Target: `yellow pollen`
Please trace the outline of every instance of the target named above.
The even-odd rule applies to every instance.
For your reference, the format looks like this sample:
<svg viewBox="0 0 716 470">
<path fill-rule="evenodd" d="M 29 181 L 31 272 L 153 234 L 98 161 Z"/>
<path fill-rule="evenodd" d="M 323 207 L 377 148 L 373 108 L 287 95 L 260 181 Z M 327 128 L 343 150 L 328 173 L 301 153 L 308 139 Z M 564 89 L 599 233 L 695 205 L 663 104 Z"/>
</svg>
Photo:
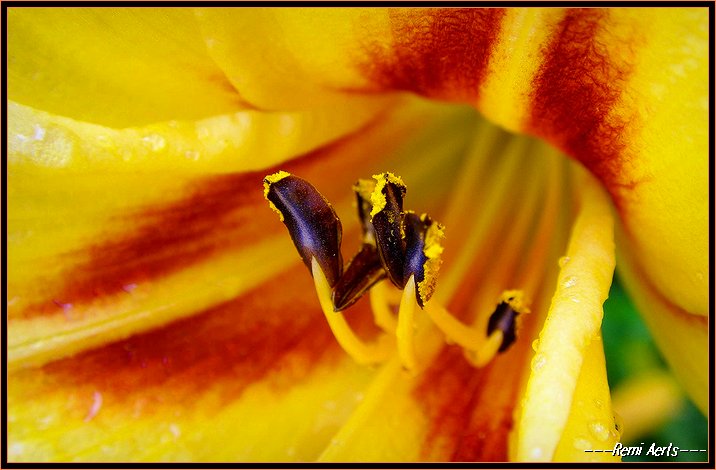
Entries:
<svg viewBox="0 0 716 470">
<path fill-rule="evenodd" d="M 353 187 L 354 191 L 355 191 L 360 195 L 362 199 L 371 200 L 371 196 L 374 190 L 376 185 L 375 181 L 366 179 L 360 179 Z"/>
<path fill-rule="evenodd" d="M 424 279 L 418 283 L 418 292 L 423 302 L 427 301 L 434 291 L 437 281 L 437 276 L 442 262 L 441 255 L 444 249 L 441 243 L 444 236 L 444 227 L 440 224 L 435 222 L 429 226 L 426 234 L 425 243 L 423 250 L 427 260 L 424 266 Z M 425 220 L 426 214 L 422 214 L 420 220 Z"/>
<path fill-rule="evenodd" d="M 384 209 L 387 202 L 385 197 L 382 192 L 383 189 L 388 182 L 404 187 L 406 186 L 400 177 L 388 172 L 372 176 L 376 181 L 375 187 L 372 192 L 370 198 L 373 207 L 370 215 L 372 217 Z"/>
<path fill-rule="evenodd" d="M 269 203 L 270 208 L 274 211 L 279 214 L 280 221 L 283 222 L 284 221 L 284 217 L 280 210 L 268 199 L 268 193 L 271 185 L 291 175 L 291 174 L 285 171 L 281 170 L 273 174 L 269 175 L 264 178 L 264 197 Z"/>
<path fill-rule="evenodd" d="M 500 300 L 506 303 L 516 312 L 522 314 L 531 312 L 528 306 L 528 302 L 525 297 L 524 292 L 520 290 L 507 290 L 502 293 Z"/>
</svg>

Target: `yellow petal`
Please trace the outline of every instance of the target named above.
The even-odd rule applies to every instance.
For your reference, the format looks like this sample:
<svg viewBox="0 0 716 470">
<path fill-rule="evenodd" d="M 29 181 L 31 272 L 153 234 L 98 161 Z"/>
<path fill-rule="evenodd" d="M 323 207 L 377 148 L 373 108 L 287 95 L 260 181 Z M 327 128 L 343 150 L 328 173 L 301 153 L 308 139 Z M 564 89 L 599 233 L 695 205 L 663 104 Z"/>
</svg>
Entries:
<svg viewBox="0 0 716 470">
<path fill-rule="evenodd" d="M 253 461 L 257 460 L 302 461 L 314 459 L 361 398 L 361 394 L 373 372 L 361 367 L 342 354 L 318 309 L 304 265 L 297 262 L 293 268 L 243 295 L 184 320 L 35 369 L 13 372 L 9 379 L 8 444 L 10 461 Z M 368 320 L 371 314 L 360 306 L 355 313 Z"/>
<path fill-rule="evenodd" d="M 536 346 L 536 353 L 532 360 L 532 371 L 525 391 L 517 427 L 516 460 L 547 461 L 554 459 L 556 449 L 568 421 L 569 409 L 564 404 L 574 402 L 576 396 L 575 391 L 589 346 L 594 340 L 599 330 L 603 313 L 602 306 L 608 295 L 615 263 L 611 208 L 603 191 L 590 179 L 584 177 L 580 213 L 574 226 L 566 256 L 560 260 L 561 268 L 554 297 Z"/>
<path fill-rule="evenodd" d="M 620 439 L 620 434 L 616 424 L 612 409 L 609 386 L 606 379 L 606 367 L 601 337 L 593 337 L 585 352 L 582 367 L 576 384 L 567 422 L 555 451 L 553 460 L 569 462 L 584 461 L 614 462 L 620 460 L 619 454 L 613 455 L 611 451 Z"/>
<path fill-rule="evenodd" d="M 246 108 L 246 104 L 208 54 L 191 9 L 148 8 L 8 8 L 8 98 L 22 104 L 76 119 L 116 127 L 133 126 L 170 119 L 194 119 Z"/>
<path fill-rule="evenodd" d="M 354 134 L 387 117 L 386 105 L 395 101 L 375 101 L 348 109 L 334 107 L 290 113 L 271 113 L 249 110 L 192 121 L 172 121 L 131 128 L 120 129 L 79 121 L 10 102 L 8 112 L 9 162 L 14 166 L 34 167 L 41 166 L 59 170 L 93 172 L 168 172 L 175 174 L 223 173 L 263 169 L 307 153 L 340 138 Z M 417 119 L 405 113 L 403 120 Z"/>
<path fill-rule="evenodd" d="M 376 98 L 351 92 L 368 82 L 356 74 L 353 53 L 368 32 L 384 32 L 387 25 L 387 18 L 380 9 L 328 8 L 258 8 L 236 9 L 207 8 L 197 10 L 196 15 L 207 43 L 209 53 L 237 90 L 251 102 L 264 109 L 299 109 L 358 102 Z"/>
</svg>

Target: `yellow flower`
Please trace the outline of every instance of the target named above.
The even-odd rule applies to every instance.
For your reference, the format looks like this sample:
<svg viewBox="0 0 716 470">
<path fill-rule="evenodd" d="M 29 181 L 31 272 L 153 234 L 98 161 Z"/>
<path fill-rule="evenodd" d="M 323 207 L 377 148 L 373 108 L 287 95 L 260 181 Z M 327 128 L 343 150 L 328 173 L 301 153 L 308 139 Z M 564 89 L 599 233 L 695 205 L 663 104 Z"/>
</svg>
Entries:
<svg viewBox="0 0 716 470">
<path fill-rule="evenodd" d="M 600 334 L 602 310 L 616 265 L 676 375 L 703 412 L 707 410 L 708 214 L 708 12 L 707 8 L 557 9 L 52 9 L 11 7 L 8 13 L 8 460 L 20 461 L 551 460 L 615 459 L 611 454 L 583 451 L 612 448 L 619 438 L 612 414 Z M 416 332 L 402 332 L 414 341 L 414 368 L 403 370 L 406 357 L 395 350 L 374 368 L 359 364 L 341 350 L 323 316 L 308 273 L 262 194 L 261 180 L 281 168 L 310 181 L 334 205 L 344 224 L 344 255 L 355 252 L 361 240 L 350 188 L 357 179 L 388 170 L 403 177 L 408 207 L 428 212 L 445 224 L 444 261 L 431 308 L 415 312 Z M 514 345 L 482 368 L 471 344 L 505 289 L 521 289 L 530 303 Z M 382 284 L 345 313 L 349 327 L 368 343 L 382 328 L 394 328 L 384 307 L 401 302 L 388 284 Z M 506 130 L 539 138 L 514 136 L 479 117 L 475 109 Z"/>
</svg>

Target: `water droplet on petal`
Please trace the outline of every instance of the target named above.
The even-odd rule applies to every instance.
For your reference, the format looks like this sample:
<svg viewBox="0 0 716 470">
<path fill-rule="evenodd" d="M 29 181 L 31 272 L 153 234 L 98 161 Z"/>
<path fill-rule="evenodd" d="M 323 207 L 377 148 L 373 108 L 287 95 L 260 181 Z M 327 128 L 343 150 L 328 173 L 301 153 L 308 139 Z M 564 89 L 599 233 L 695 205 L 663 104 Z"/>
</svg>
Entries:
<svg viewBox="0 0 716 470">
<path fill-rule="evenodd" d="M 543 355 L 545 354 L 536 354 L 532 361 L 532 369 L 533 371 L 537 371 L 544 367 L 547 361 L 547 358 Z"/>
<path fill-rule="evenodd" d="M 570 261 L 570 257 L 566 256 L 562 256 L 564 257 L 559 258 L 558 263 L 560 268 L 562 268 Z"/>
<path fill-rule="evenodd" d="M 25 448 L 24 449 L 24 444 L 20 442 L 14 442 L 8 445 L 8 453 L 10 458 L 17 458 L 22 456 L 24 452 Z"/>
<path fill-rule="evenodd" d="M 103 134 L 98 134 L 95 139 L 98 145 L 104 148 L 107 148 L 111 146 L 111 142 L 108 136 Z"/>
<path fill-rule="evenodd" d="M 589 429 L 591 433 L 597 440 L 602 441 L 606 441 L 609 437 L 609 431 L 607 427 L 603 424 L 596 421 L 589 424 Z"/>
<path fill-rule="evenodd" d="M 45 136 L 46 130 L 41 126 L 37 124 L 34 125 L 34 130 L 33 139 L 36 140 L 43 140 Z"/>
<path fill-rule="evenodd" d="M 165 148 L 166 144 L 165 139 L 161 136 L 157 134 L 151 134 L 141 138 L 144 143 L 148 145 L 151 150 L 156 152 L 160 151 Z"/>
<path fill-rule="evenodd" d="M 531 346 L 534 351 L 537 352 L 539 347 L 540 341 L 539 339 L 535 339 L 532 343 Z"/>
<path fill-rule="evenodd" d="M 581 437 L 577 437 L 573 442 L 574 447 L 579 450 L 593 450 L 592 442 L 588 440 Z"/>
<path fill-rule="evenodd" d="M 543 453 L 543 449 L 539 447 L 535 447 L 531 449 L 529 453 L 529 457 L 532 459 L 538 459 L 542 457 Z"/>
<path fill-rule="evenodd" d="M 569 276 L 564 280 L 563 285 L 565 288 L 569 288 L 574 286 L 577 282 L 577 281 L 576 277 L 572 276 Z"/>
</svg>

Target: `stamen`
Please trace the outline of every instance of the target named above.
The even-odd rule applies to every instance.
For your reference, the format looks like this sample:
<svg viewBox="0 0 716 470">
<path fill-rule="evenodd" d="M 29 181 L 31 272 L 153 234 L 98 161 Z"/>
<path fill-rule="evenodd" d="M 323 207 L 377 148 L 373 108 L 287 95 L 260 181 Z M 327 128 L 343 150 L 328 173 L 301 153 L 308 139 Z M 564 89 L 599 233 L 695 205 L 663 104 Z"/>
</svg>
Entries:
<svg viewBox="0 0 716 470">
<path fill-rule="evenodd" d="M 448 339 L 464 348 L 466 358 L 476 367 L 482 367 L 489 363 L 498 353 L 506 349 L 501 349 L 505 341 L 505 334 L 501 328 L 488 329 L 487 334 L 479 328 L 466 325 L 456 318 L 443 307 L 434 303 L 428 303 L 425 309 L 434 323 L 439 326 L 441 331 L 446 335 Z M 499 307 L 505 302 L 500 302 L 495 312 L 505 311 Z M 512 341 L 515 338 L 513 330 Z"/>
<path fill-rule="evenodd" d="M 486 340 L 482 344 L 479 349 L 473 350 L 465 350 L 465 355 L 468 360 L 474 367 L 481 368 L 488 364 L 498 353 L 504 341 L 504 335 L 502 331 L 496 330 L 488 336 Z"/>
<path fill-rule="evenodd" d="M 296 248 L 307 267 L 311 270 L 312 259 L 316 258 L 327 278 L 330 286 L 334 286 L 343 272 L 343 266 L 340 248 L 342 233 L 341 223 L 330 203 L 307 181 L 283 171 L 264 177 L 264 195 L 273 209 L 279 213 L 281 220 L 287 228 Z"/>
<path fill-rule="evenodd" d="M 375 284 L 385 278 L 386 274 L 381 263 L 376 247 L 370 244 L 364 243 L 356 256 L 350 261 L 348 266 L 343 274 L 334 287 L 333 298 L 334 309 L 336 312 L 344 310 L 352 305 L 368 290 Z"/>
<path fill-rule="evenodd" d="M 376 181 L 376 185 L 371 197 L 372 206 L 371 214 L 378 252 L 389 279 L 397 287 L 402 289 L 404 285 L 403 272 L 403 264 L 405 249 L 403 226 L 403 199 L 406 192 L 406 187 L 402 180 L 391 173 L 385 173 L 372 176 Z"/>
<path fill-rule="evenodd" d="M 520 320 L 519 314 L 529 312 L 523 294 L 518 291 L 509 291 L 504 293 L 496 308 L 489 317 L 482 301 L 477 302 L 478 313 L 474 326 L 464 324 L 443 308 L 430 306 L 427 310 L 431 319 L 445 334 L 449 341 L 456 343 L 464 348 L 466 357 L 475 367 L 481 367 L 488 363 L 497 353 L 506 351 L 516 338 L 516 332 L 519 328 Z M 503 240 L 502 253 L 496 266 L 492 270 L 487 284 L 482 286 L 483 291 L 488 292 L 510 280 L 521 258 L 521 252 L 526 240 L 530 238 L 534 215 L 538 213 L 537 208 L 540 198 L 541 189 L 540 180 L 535 180 L 529 187 L 529 193 L 523 197 L 528 203 L 521 206 L 516 218 L 510 223 L 508 236 Z M 549 225 L 539 224 L 540 241 L 544 239 L 545 233 L 550 229 Z M 530 148 L 529 141 L 523 141 L 520 146 L 521 153 Z M 528 279 L 525 288 L 528 284 L 531 292 L 534 288 L 532 279 Z M 554 195 L 551 191 L 549 201 L 554 202 Z M 501 192 L 505 190 L 505 186 L 497 185 Z M 536 254 L 530 253 L 530 259 L 534 258 Z M 519 276 L 523 283 L 526 278 Z M 549 214 L 554 215 L 553 211 L 549 210 Z M 531 266 L 526 267 L 531 270 Z"/>
<path fill-rule="evenodd" d="M 501 302 L 498 305 L 488 321 L 487 334 L 490 335 L 495 331 L 501 331 L 503 334 L 503 340 L 498 352 L 505 352 L 516 339 L 517 322 L 519 314 L 529 312 L 521 291 L 506 291 L 502 296 Z"/>
<path fill-rule="evenodd" d="M 388 292 L 388 285 L 384 282 L 379 282 L 371 289 L 369 294 L 371 309 L 373 313 L 375 324 L 384 331 L 391 334 L 395 334 L 397 326 L 397 319 L 390 307 L 391 302 L 390 295 L 393 292 Z"/>
<path fill-rule="evenodd" d="M 398 325 L 396 331 L 398 350 L 399 356 L 404 368 L 408 370 L 414 369 L 416 364 L 415 345 L 415 317 L 416 295 L 415 281 L 414 276 L 411 275 L 404 289 L 400 304 L 398 316 Z"/>
<path fill-rule="evenodd" d="M 356 336 L 341 312 L 335 312 L 333 308 L 331 288 L 317 260 L 314 257 L 311 261 L 311 266 L 314 283 L 321 307 L 333 334 L 340 345 L 358 364 L 372 364 L 384 361 L 392 350 L 391 343 L 391 338 L 383 334 L 374 343 L 367 343 Z"/>
<path fill-rule="evenodd" d="M 419 217 L 414 213 L 410 211 L 405 214 L 404 220 L 405 240 L 405 262 L 403 271 L 405 280 L 414 276 L 417 284 L 416 297 L 418 305 L 422 308 L 432 295 L 435 289 L 438 271 L 442 262 L 441 257 L 443 250 L 441 242 L 444 237 L 444 230 L 442 225 L 433 221 L 427 214 L 423 214 Z"/>
<path fill-rule="evenodd" d="M 375 235 L 373 225 L 371 222 L 371 214 L 373 206 L 371 199 L 372 194 L 375 189 L 376 182 L 372 180 L 360 179 L 353 187 L 356 197 L 357 211 L 361 226 L 363 242 L 369 244 L 376 245 Z"/>
</svg>

